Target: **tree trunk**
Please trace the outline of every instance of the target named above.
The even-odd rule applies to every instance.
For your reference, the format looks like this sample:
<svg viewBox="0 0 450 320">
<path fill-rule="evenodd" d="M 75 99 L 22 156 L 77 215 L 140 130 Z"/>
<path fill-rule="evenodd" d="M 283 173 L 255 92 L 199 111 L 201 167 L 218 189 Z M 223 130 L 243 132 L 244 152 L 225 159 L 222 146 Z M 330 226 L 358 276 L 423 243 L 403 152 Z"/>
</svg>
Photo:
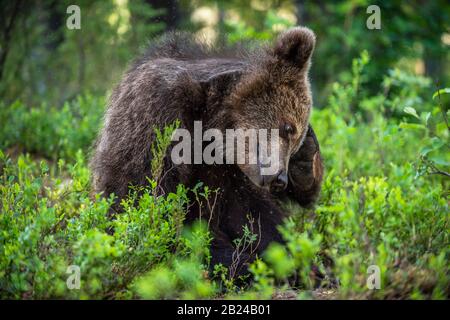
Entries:
<svg viewBox="0 0 450 320">
<path fill-rule="evenodd" d="M 10 9 L 3 7 L 1 15 L 3 21 L 1 25 L 1 39 L 0 46 L 1 44 L 0 53 L 0 80 L 2 79 L 4 72 L 6 61 L 7 56 L 10 49 L 11 38 L 15 23 L 20 12 L 22 5 L 22 1 L 18 0 L 14 2 L 14 3 Z"/>
<path fill-rule="evenodd" d="M 145 0 L 152 8 L 157 9 L 164 9 L 165 13 L 161 16 L 157 18 L 151 19 L 151 22 L 164 22 L 167 31 L 171 30 L 175 30 L 178 26 L 179 21 L 180 17 L 178 4 L 178 0 Z"/>
</svg>

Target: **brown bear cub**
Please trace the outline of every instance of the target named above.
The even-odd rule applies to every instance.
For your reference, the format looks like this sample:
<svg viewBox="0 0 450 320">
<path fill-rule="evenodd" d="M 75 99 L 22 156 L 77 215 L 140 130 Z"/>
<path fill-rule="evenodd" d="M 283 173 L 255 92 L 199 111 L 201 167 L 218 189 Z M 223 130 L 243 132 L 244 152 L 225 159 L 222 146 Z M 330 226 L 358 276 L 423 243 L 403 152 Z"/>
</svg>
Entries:
<svg viewBox="0 0 450 320">
<path fill-rule="evenodd" d="M 226 54 L 217 52 L 197 42 L 190 35 L 174 33 L 167 35 L 151 47 L 146 55 L 134 64 L 112 94 L 106 114 L 104 126 L 96 143 L 91 165 L 95 191 L 107 196 L 113 193 L 120 199 L 126 196 L 130 185 L 145 185 L 148 177 L 152 177 L 150 164 L 152 159 L 151 146 L 155 139 L 154 126 L 161 129 L 179 119 L 181 127 L 194 135 L 194 121 L 201 121 L 203 133 L 209 129 L 217 129 L 224 133 L 229 129 L 279 129 L 278 171 L 269 175 L 261 175 L 260 164 L 193 163 L 175 164 L 170 157 L 175 143 L 167 151 L 159 187 L 165 194 L 174 191 L 179 183 L 192 189 L 199 181 L 213 189 L 219 189 L 213 212 L 194 204 L 190 207 L 186 218 L 187 222 L 197 219 L 201 212 L 208 215 L 209 226 L 214 239 L 211 245 L 212 266 L 221 263 L 232 270 L 233 276 L 246 273 L 246 266 L 273 241 L 283 242 L 277 228 L 285 216 L 279 201 L 289 198 L 304 206 L 312 204 L 319 194 L 323 170 L 318 141 L 309 122 L 312 100 L 308 75 L 311 57 L 315 44 L 315 34 L 305 27 L 295 27 L 281 34 L 272 46 L 262 47 L 245 54 Z M 243 237 L 243 227 L 253 221 L 253 231 L 258 237 L 255 243 L 237 257 L 232 240 Z M 114 210 L 119 213 L 120 207 L 117 200 Z M 248 145 L 243 149 L 248 152 Z"/>
</svg>

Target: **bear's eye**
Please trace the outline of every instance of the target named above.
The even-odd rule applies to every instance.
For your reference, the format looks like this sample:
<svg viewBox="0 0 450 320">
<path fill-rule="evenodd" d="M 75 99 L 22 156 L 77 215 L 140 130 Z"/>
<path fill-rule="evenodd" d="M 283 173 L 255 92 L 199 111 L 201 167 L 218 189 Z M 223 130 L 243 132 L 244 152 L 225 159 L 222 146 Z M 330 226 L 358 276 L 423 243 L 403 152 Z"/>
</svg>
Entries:
<svg viewBox="0 0 450 320">
<path fill-rule="evenodd" d="M 285 123 L 283 128 L 284 132 L 287 136 L 295 134 L 295 128 L 289 123 Z"/>
</svg>

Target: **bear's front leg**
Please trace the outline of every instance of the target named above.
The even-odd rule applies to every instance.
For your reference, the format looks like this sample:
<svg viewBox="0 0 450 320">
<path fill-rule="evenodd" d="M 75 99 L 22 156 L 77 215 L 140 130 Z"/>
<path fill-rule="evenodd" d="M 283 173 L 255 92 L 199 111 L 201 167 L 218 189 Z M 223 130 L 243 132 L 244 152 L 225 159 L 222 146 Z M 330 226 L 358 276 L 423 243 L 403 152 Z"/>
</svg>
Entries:
<svg viewBox="0 0 450 320">
<path fill-rule="evenodd" d="M 249 265 L 254 261 L 257 256 L 261 256 L 271 242 L 276 242 L 283 243 L 283 240 L 277 228 L 281 225 L 284 217 L 283 212 L 271 198 L 266 198 L 260 195 L 257 196 L 250 192 L 248 194 L 244 191 L 227 203 L 227 212 L 223 216 L 227 218 L 218 223 L 212 223 L 212 232 L 213 240 L 211 244 L 211 267 L 217 264 L 221 264 L 228 269 L 230 278 L 237 278 L 241 276 L 250 276 L 248 269 Z M 250 239 L 243 230 L 246 228 L 254 238 Z"/>
<path fill-rule="evenodd" d="M 303 144 L 299 150 L 292 156 L 289 163 L 288 180 L 288 186 L 284 194 L 286 196 L 298 202 L 302 206 L 309 206 L 316 200 L 319 194 L 323 175 L 323 166 L 320 151 L 319 144 L 313 129 L 309 124 L 308 131 Z"/>
<path fill-rule="evenodd" d="M 211 276 L 213 276 L 214 270 L 216 265 L 222 265 L 227 268 L 228 272 L 228 277 L 231 279 L 236 279 L 241 276 L 245 276 L 248 275 L 248 267 L 250 263 L 254 260 L 248 252 L 239 252 L 232 243 L 231 239 L 224 233 L 219 231 L 220 232 L 214 232 L 213 236 L 214 238 L 211 244 L 211 255 L 210 268 Z"/>
</svg>

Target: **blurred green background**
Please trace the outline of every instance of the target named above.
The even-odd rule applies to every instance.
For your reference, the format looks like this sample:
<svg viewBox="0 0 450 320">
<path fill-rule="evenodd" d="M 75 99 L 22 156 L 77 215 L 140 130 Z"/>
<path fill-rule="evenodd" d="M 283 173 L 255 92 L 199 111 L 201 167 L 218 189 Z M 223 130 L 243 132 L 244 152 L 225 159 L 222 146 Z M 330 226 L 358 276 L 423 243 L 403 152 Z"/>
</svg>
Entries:
<svg viewBox="0 0 450 320">
<path fill-rule="evenodd" d="M 147 0 L 55 1 L 18 1 L 2 1 L 0 28 L 0 98 L 9 103 L 19 98 L 28 103 L 46 102 L 50 104 L 59 105 L 81 93 L 103 94 L 117 82 L 131 60 L 145 48 L 148 41 L 168 30 L 189 30 L 215 45 L 224 45 L 244 40 L 271 40 L 275 34 L 293 25 L 305 25 L 314 30 L 318 39 L 311 76 L 317 105 L 321 106 L 330 92 L 332 82 L 345 80 L 351 77 L 351 61 L 363 50 L 367 50 L 373 58 L 367 68 L 369 90 L 376 92 L 384 74 L 390 69 L 396 67 L 414 74 L 429 76 L 436 87 L 449 81 L 450 9 L 449 1 L 373 1 L 357 0 L 335 1 L 257 0 L 245 1 L 232 0 L 224 1 L 198 0 Z M 65 12 L 70 4 L 77 4 L 81 9 L 81 30 L 69 30 L 66 26 L 66 20 L 71 15 Z M 366 13 L 367 6 L 377 4 L 381 10 L 381 30 L 367 30 L 366 21 L 370 14 Z"/>
</svg>

